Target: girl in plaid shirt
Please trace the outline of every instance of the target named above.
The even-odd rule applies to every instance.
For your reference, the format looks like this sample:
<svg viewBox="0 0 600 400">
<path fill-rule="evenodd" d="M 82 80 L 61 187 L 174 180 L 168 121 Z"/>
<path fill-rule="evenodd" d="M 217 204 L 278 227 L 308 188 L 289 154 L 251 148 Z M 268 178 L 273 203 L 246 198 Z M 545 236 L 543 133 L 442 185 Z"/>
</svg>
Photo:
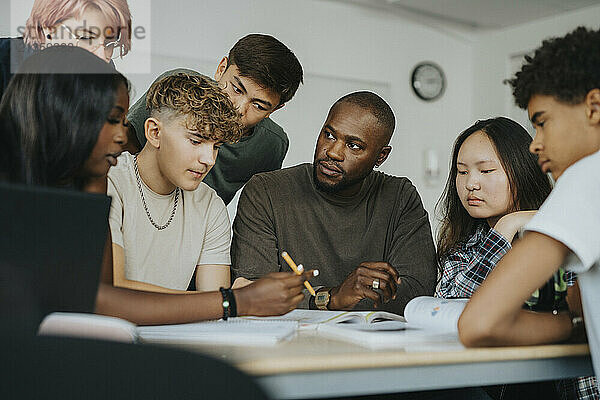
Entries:
<svg viewBox="0 0 600 400">
<path fill-rule="evenodd" d="M 471 296 L 503 256 L 511 247 L 511 243 L 521 227 L 525 225 L 544 201 L 552 189 L 550 180 L 537 165 L 537 157 L 528 151 L 532 138 L 519 124 L 507 118 L 500 117 L 477 122 L 459 135 L 454 144 L 450 172 L 443 195 L 438 204 L 442 217 L 437 246 L 438 259 L 441 265 L 441 278 L 436 291 L 436 297 L 453 298 L 467 298 Z M 545 311 L 567 309 L 566 294 L 575 283 L 575 274 L 559 270 L 545 286 L 536 291 L 524 306 L 532 310 Z M 585 393 L 594 388 L 593 378 L 579 378 L 575 391 L 564 387 L 558 391 L 564 393 Z"/>
<path fill-rule="evenodd" d="M 532 140 L 523 127 L 508 118 L 501 117 L 478 122 L 461 133 L 454 144 L 451 168 L 444 195 L 437 206 L 441 208 L 442 222 L 439 234 L 437 250 L 442 269 L 441 279 L 435 294 L 440 297 L 470 297 L 502 257 L 511 247 L 511 242 L 521 227 L 530 219 L 552 190 L 551 181 L 538 167 L 536 156 L 527 151 Z M 530 303 L 531 308 L 565 307 L 566 282 L 558 275 L 549 289 L 545 287 L 536 292 Z M 567 281 L 570 287 L 574 282 L 572 274 L 567 274 Z M 553 290 L 559 294 L 554 299 Z"/>
</svg>

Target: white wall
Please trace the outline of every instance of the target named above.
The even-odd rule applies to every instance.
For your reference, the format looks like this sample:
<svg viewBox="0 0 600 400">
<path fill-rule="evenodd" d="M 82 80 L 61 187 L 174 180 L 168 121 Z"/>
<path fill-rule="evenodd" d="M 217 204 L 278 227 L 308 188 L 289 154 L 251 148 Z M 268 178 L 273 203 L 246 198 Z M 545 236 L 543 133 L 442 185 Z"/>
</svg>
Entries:
<svg viewBox="0 0 600 400">
<path fill-rule="evenodd" d="M 600 5 L 558 15 L 554 17 L 546 18 L 506 29 L 476 35 L 473 57 L 474 66 L 473 95 L 473 110 L 475 119 L 481 119 L 501 115 L 509 116 L 523 124 L 532 134 L 533 132 L 525 111 L 515 107 L 510 87 L 502 83 L 503 79 L 511 78 L 520 68 L 520 63 L 517 58 L 522 61 L 522 55 L 534 51 L 545 38 L 562 36 L 572 30 L 581 25 L 596 29 L 600 26 Z"/>
<path fill-rule="evenodd" d="M 581 24 L 597 28 L 600 20 L 600 5 L 506 29 L 481 33 L 453 31 L 442 25 L 436 28 L 394 15 L 355 6 L 321 0 L 129 0 L 134 18 L 134 26 L 144 25 L 151 40 L 137 44 L 132 53 L 117 65 L 134 83 L 134 98 L 141 96 L 157 75 L 167 69 L 184 66 L 212 75 L 217 64 L 237 39 L 252 31 L 272 34 L 288 45 L 297 55 L 305 69 L 305 83 L 287 106 L 272 117 L 284 126 L 290 137 L 291 146 L 284 166 L 312 160 L 316 136 L 330 105 L 339 96 L 357 89 L 372 89 L 387 99 L 396 113 L 397 128 L 392 141 L 393 152 L 381 170 L 395 175 L 408 176 L 418 188 L 431 216 L 446 176 L 451 145 L 457 134 L 477 119 L 501 115 L 511 116 L 528 126 L 526 115 L 514 106 L 509 87 L 501 83 L 520 66 L 514 57 L 532 51 L 547 37 L 562 35 Z M 415 64 L 425 60 L 434 61 L 444 69 L 448 83 L 445 95 L 438 101 L 427 103 L 415 98 L 409 86 L 410 73 Z M 425 181 L 423 156 L 427 150 L 436 153 L 441 167 L 439 178 Z M 33 0 L 10 0 L 13 5 L 11 23 L 16 24 L 27 17 Z M 11 34 L 7 8 L 9 0 L 2 0 L 0 34 Z"/>
<path fill-rule="evenodd" d="M 438 30 L 398 16 L 354 6 L 320 0 L 176 0 L 129 0 L 133 15 L 134 26 L 143 24 L 152 39 L 150 55 L 139 45 L 122 61 L 117 63 L 118 70 L 126 71 L 134 86 L 134 99 L 142 95 L 156 76 L 167 68 L 190 67 L 212 75 L 218 62 L 239 38 L 251 32 L 270 33 L 292 48 L 305 69 L 305 85 L 300 87 L 296 97 L 283 109 L 273 114 L 273 119 L 284 126 L 290 137 L 290 148 L 284 166 L 312 160 L 316 137 L 330 105 L 343 94 L 360 89 L 369 89 L 377 92 L 388 101 L 396 113 L 397 127 L 392 142 L 393 152 L 381 169 L 390 174 L 409 177 L 420 191 L 426 208 L 431 214 L 446 177 L 450 146 L 457 133 L 472 122 L 473 81 L 472 76 L 472 43 L 462 35 L 446 29 Z M 419 61 L 435 61 L 443 68 L 447 79 L 447 88 L 443 98 L 429 103 L 419 100 L 412 92 L 409 81 L 412 69 Z M 433 151 L 439 158 L 440 176 L 432 181 L 425 182 L 423 156 L 426 151 Z M 12 19 L 26 18 L 33 0 L 14 0 L 21 10 Z M 144 55 L 149 55 L 150 66 L 141 61 Z M 132 73 L 132 71 L 147 71 L 151 73 Z"/>
<path fill-rule="evenodd" d="M 250 32 L 270 33 L 292 48 L 305 69 L 305 86 L 300 88 L 296 97 L 283 109 L 273 114 L 273 119 L 284 126 L 290 137 L 290 150 L 284 164 L 289 165 L 312 160 L 315 140 L 329 107 L 335 99 L 348 92 L 359 89 L 374 90 L 387 99 L 396 113 L 397 129 L 392 141 L 393 152 L 381 170 L 395 175 L 408 176 L 416 185 L 430 214 L 439 195 L 446 175 L 449 148 L 458 131 L 470 124 L 472 117 L 472 44 L 465 39 L 391 15 L 354 6 L 313 0 L 232 0 L 228 1 L 206 0 L 201 1 L 185 0 L 171 1 L 153 0 L 151 4 L 152 59 L 151 74 L 130 74 L 139 97 L 154 77 L 166 67 L 188 66 L 197 68 L 212 75 L 217 63 L 239 38 Z M 408 83 L 413 65 L 425 60 L 433 61 L 442 66 L 448 81 L 447 91 L 440 100 L 430 103 L 423 102 L 414 96 Z M 439 180 L 425 184 L 422 156 L 426 150 L 435 150 L 440 159 L 441 170 Z"/>
</svg>

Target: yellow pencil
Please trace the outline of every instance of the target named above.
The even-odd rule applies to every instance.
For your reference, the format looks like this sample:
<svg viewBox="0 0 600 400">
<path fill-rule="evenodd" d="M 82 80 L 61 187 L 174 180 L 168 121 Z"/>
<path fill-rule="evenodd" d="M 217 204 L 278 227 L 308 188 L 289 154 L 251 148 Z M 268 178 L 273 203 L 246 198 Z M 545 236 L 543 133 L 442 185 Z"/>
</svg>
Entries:
<svg viewBox="0 0 600 400">
<path fill-rule="evenodd" d="M 297 265 L 295 263 L 291 258 L 288 253 L 284 251 L 282 254 L 283 259 L 286 261 L 293 271 L 295 273 L 298 275 L 301 275 L 301 273 L 298 269 Z M 312 296 L 315 296 L 316 294 L 313 288 L 308 281 L 304 281 L 304 285 L 308 290 Z"/>
</svg>

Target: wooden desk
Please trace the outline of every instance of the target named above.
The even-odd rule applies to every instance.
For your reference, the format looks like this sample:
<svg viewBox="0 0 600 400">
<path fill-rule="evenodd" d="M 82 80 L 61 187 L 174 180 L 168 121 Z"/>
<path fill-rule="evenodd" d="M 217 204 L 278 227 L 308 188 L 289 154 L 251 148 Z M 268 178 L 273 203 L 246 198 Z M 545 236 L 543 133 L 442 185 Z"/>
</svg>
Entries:
<svg viewBox="0 0 600 400">
<path fill-rule="evenodd" d="M 185 345 L 179 347 L 212 355 L 222 360 L 227 361 L 256 378 L 273 398 L 287 399 L 361 395 L 437 389 L 546 380 L 591 375 L 593 371 L 587 345 L 558 345 L 496 348 L 464 349 L 457 342 L 415 346 L 375 351 L 348 343 L 319 337 L 310 332 L 302 332 L 294 340 L 271 347 Z"/>
</svg>

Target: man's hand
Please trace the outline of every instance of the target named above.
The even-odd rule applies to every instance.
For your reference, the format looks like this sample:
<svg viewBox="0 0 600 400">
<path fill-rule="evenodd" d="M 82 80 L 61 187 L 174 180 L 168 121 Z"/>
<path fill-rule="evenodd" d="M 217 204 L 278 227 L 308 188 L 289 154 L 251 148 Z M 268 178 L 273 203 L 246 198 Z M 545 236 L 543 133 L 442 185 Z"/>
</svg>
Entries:
<svg viewBox="0 0 600 400">
<path fill-rule="evenodd" d="M 365 298 L 371 299 L 374 303 L 375 308 L 396 298 L 396 292 L 400 279 L 397 271 L 388 262 L 362 262 L 344 281 L 341 285 L 331 290 L 331 296 L 329 305 L 329 309 L 334 310 L 350 310 L 354 308 L 359 301 Z M 380 292 L 374 291 L 373 284 L 377 279 Z"/>
<path fill-rule="evenodd" d="M 290 272 L 276 272 L 268 274 L 246 286 L 234 290 L 238 311 L 238 315 L 270 316 L 277 315 L 282 315 L 296 308 L 297 304 L 304 299 L 303 288 L 303 282 L 314 276 L 314 270 L 304 271 L 300 276 Z"/>
</svg>

